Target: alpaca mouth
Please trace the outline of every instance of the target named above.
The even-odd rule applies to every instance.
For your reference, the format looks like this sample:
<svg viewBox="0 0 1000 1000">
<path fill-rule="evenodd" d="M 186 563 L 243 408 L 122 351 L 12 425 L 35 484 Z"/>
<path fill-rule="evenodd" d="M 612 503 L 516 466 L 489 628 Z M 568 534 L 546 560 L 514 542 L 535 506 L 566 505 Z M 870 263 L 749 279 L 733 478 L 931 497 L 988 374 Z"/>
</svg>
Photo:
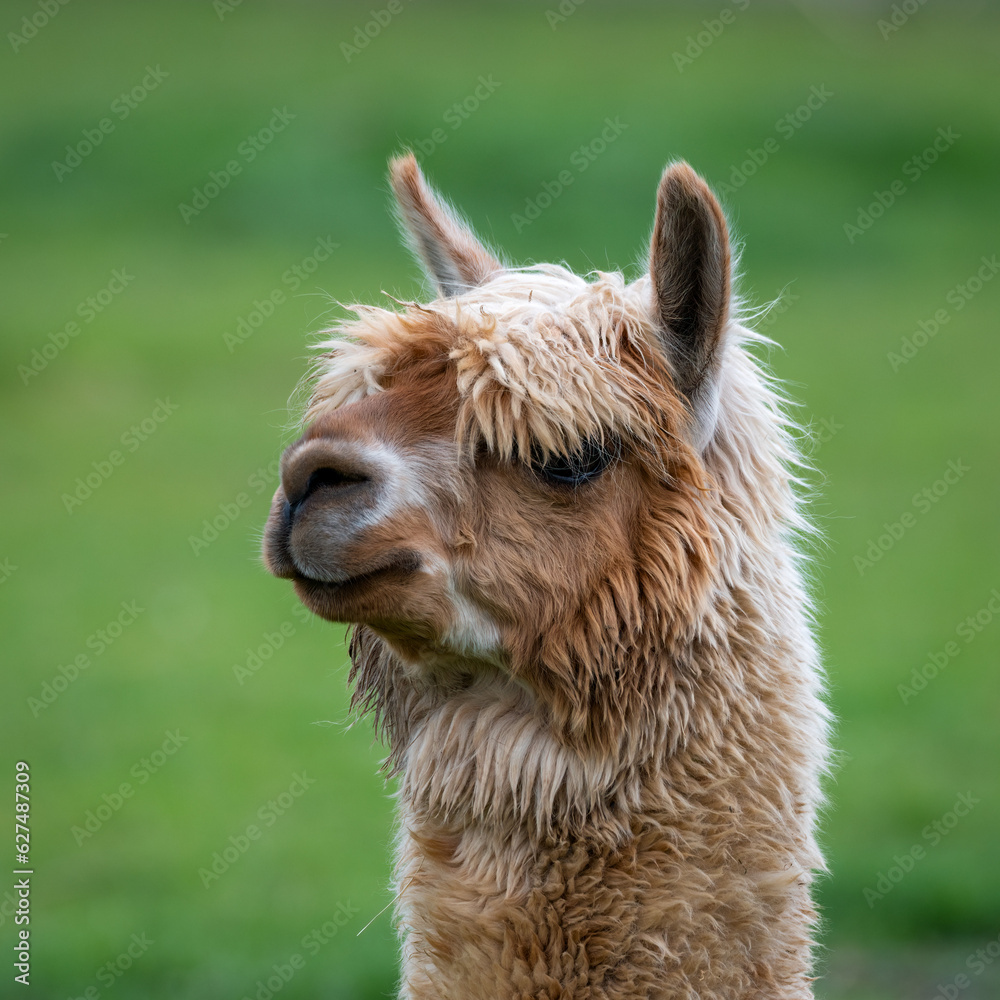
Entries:
<svg viewBox="0 0 1000 1000">
<path fill-rule="evenodd" d="M 314 578 L 304 574 L 295 574 L 292 579 L 296 586 L 301 586 L 315 592 L 333 595 L 340 593 L 348 589 L 367 584 L 372 582 L 383 576 L 396 572 L 411 573 L 416 571 L 419 567 L 419 563 L 414 559 L 403 559 L 370 569 L 362 573 L 357 574 L 338 581 L 330 581 Z"/>
<path fill-rule="evenodd" d="M 360 622 L 367 620 L 366 608 L 374 601 L 378 601 L 383 590 L 403 584 L 420 569 L 420 561 L 414 553 L 398 554 L 389 561 L 338 581 L 321 580 L 296 572 L 292 577 L 294 588 L 300 600 L 315 613 L 331 621 Z"/>
</svg>

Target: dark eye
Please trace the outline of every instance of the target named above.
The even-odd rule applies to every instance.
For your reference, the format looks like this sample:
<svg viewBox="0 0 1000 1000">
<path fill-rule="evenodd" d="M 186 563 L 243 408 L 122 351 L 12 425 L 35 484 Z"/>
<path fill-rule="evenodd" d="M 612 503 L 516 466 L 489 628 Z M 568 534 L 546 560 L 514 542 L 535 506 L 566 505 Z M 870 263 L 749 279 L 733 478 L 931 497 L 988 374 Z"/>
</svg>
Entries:
<svg viewBox="0 0 1000 1000">
<path fill-rule="evenodd" d="M 532 468 L 537 474 L 553 482 L 575 486 L 580 485 L 597 477 L 620 456 L 621 444 L 617 438 L 609 436 L 603 440 L 591 439 L 583 442 L 578 450 L 568 455 L 554 455 L 544 462 L 539 458 L 532 459 Z"/>
</svg>

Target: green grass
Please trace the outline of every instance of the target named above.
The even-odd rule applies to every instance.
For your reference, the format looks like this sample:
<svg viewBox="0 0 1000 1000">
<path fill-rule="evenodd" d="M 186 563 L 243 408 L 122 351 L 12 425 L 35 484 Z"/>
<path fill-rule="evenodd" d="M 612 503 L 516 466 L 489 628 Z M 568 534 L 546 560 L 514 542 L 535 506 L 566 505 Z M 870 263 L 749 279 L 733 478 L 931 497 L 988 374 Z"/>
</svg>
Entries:
<svg viewBox="0 0 1000 1000">
<path fill-rule="evenodd" d="M 885 42 L 875 24 L 884 10 L 750 6 L 681 73 L 671 57 L 720 7 L 586 4 L 553 30 L 541 5 L 409 5 L 349 64 L 339 49 L 370 16 L 366 5 L 240 4 L 220 21 L 209 0 L 165 5 L 70 4 L 6 61 L 0 128 L 2 462 L 5 504 L 0 558 L 16 568 L 0 586 L 4 644 L 4 760 L 32 763 L 34 996 L 246 997 L 297 952 L 306 960 L 280 996 L 379 997 L 392 992 L 397 953 L 387 905 L 392 808 L 367 722 L 349 729 L 343 630 L 300 616 L 288 587 L 264 574 L 255 554 L 274 478 L 260 476 L 291 436 L 288 398 L 305 368 L 308 337 L 330 314 L 331 302 L 417 294 L 419 282 L 386 210 L 385 159 L 402 145 L 448 135 L 423 161 L 428 173 L 512 259 L 563 259 L 576 269 L 636 266 L 644 256 L 658 174 L 667 159 L 685 156 L 718 187 L 769 137 L 779 149 L 725 201 L 742 244 L 742 291 L 753 305 L 792 293 L 766 329 L 783 347 L 770 360 L 818 430 L 815 516 L 827 539 L 816 560 L 816 588 L 840 753 L 822 833 L 832 871 L 820 886 L 830 973 L 823 996 L 870 1000 L 930 997 L 998 934 L 997 621 L 988 621 L 969 643 L 956 631 L 998 588 L 996 384 L 998 279 L 956 311 L 946 299 L 997 247 L 997 18 L 990 9 L 925 7 Z M 303 770 L 316 782 L 208 889 L 197 875 Z M 58 180 L 53 167 L 150 67 L 170 74 L 71 172 Z M 178 211 L 283 107 L 296 117 L 187 225 Z M 842 227 L 898 177 L 908 190 L 852 244 Z M 962 651 L 905 705 L 896 687 L 951 640 Z M 942 306 L 950 322 L 896 372 L 887 356 Z M 276 288 L 289 293 L 252 335 L 230 352 L 223 336 Z M 565 168 L 574 179 L 552 206 L 519 232 L 513 217 Z M 74 318 L 82 329 L 27 385 L 17 371 Z M 281 280 L 324 236 L 340 246 L 295 293 Z M 125 781 L 135 793 L 79 846 L 72 831 Z M 28 703 L 80 653 L 92 661 L 52 704 L 33 713 Z M 71 513 L 62 498 L 117 449 L 125 460 Z M 863 893 L 916 845 L 926 850 L 907 875 L 872 906 Z M 443 117 L 483 76 L 500 86 L 454 130 Z M 119 268 L 134 277 L 90 323 L 76 312 Z M 775 128 L 816 86 L 834 95 L 787 139 Z M 903 166 L 950 126 L 961 137 L 912 182 Z M 124 601 L 144 610 L 99 656 L 87 640 L 117 616 Z M 286 622 L 284 644 L 241 685 L 233 669 Z M 913 522 L 875 564 L 859 573 L 855 559 L 906 513 Z M 628 126 L 583 172 L 572 154 L 599 136 L 607 116 Z M 188 739 L 144 783 L 132 771 L 176 729 Z M 132 452 L 121 439 L 161 401 L 177 408 Z M 955 460 L 970 469 L 925 511 L 913 503 Z M 935 846 L 932 828 L 966 792 L 980 800 Z M 150 943 L 119 976 L 98 972 L 145 933 Z M 996 994 L 992 964 L 961 990 L 962 1000 Z M 352 915 L 322 946 L 302 940 L 339 913 Z M 21 1 L 4 12 L 5 32 L 39 9 Z M 216 515 L 224 529 L 196 554 L 191 542 Z"/>
</svg>

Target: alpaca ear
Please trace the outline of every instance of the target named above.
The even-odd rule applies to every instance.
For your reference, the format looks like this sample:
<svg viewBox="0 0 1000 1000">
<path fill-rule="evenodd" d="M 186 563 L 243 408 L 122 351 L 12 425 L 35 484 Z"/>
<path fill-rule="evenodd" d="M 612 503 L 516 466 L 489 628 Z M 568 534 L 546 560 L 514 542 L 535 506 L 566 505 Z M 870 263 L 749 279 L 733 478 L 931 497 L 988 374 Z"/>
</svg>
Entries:
<svg viewBox="0 0 1000 1000">
<path fill-rule="evenodd" d="M 650 265 L 656 319 L 660 340 L 672 368 L 677 389 L 687 397 L 692 417 L 692 437 L 699 451 L 707 445 L 714 431 L 718 406 L 720 369 L 730 300 L 730 251 L 726 224 L 720 206 L 704 181 L 685 162 L 673 163 L 665 171 L 659 184 Z"/>
<path fill-rule="evenodd" d="M 495 272 L 503 269 L 503 265 L 485 249 L 472 232 L 427 184 L 411 152 L 392 160 L 390 164 L 390 180 L 404 226 L 411 244 L 443 296 L 451 296 L 483 283 Z"/>
</svg>

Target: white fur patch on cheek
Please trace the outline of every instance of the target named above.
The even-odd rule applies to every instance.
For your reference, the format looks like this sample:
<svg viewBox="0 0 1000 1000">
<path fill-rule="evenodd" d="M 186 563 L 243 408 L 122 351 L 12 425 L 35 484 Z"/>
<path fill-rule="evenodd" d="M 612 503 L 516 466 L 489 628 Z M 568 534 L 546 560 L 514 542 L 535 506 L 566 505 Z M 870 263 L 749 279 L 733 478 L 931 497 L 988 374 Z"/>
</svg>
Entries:
<svg viewBox="0 0 1000 1000">
<path fill-rule="evenodd" d="M 499 628 L 488 614 L 460 595 L 455 595 L 453 606 L 455 616 L 452 624 L 444 638 L 446 644 L 462 654 L 479 659 L 495 660 L 501 655 L 501 636 Z"/>
<path fill-rule="evenodd" d="M 502 654 L 501 635 L 499 627 L 487 612 L 457 590 L 451 568 L 445 559 L 437 555 L 426 555 L 422 561 L 422 571 L 443 580 L 448 597 L 451 611 L 451 622 L 440 642 L 450 653 L 499 664 Z"/>
<path fill-rule="evenodd" d="M 358 452 L 378 470 L 384 482 L 377 503 L 363 515 L 359 527 L 369 527 L 382 523 L 404 509 L 429 509 L 430 503 L 421 468 L 396 449 L 381 442 L 361 445 Z"/>
<path fill-rule="evenodd" d="M 360 453 L 372 462 L 373 467 L 379 469 L 384 483 L 378 502 L 366 516 L 365 525 L 375 524 L 407 509 L 425 511 L 431 516 L 440 505 L 443 494 L 453 501 L 462 496 L 459 481 L 457 450 L 454 441 L 441 439 L 423 442 L 413 449 L 402 450 L 381 441 L 359 445 Z"/>
</svg>

